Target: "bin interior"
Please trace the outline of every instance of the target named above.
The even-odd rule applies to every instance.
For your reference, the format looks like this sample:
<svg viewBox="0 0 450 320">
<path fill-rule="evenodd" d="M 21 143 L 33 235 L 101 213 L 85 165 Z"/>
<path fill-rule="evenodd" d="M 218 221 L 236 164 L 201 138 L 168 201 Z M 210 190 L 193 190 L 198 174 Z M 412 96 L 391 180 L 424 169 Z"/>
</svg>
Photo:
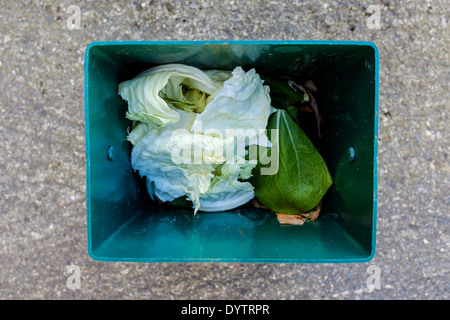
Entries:
<svg viewBox="0 0 450 320">
<path fill-rule="evenodd" d="M 93 259 L 104 261 L 179 262 L 365 262 L 372 258 L 375 248 L 376 193 L 377 93 L 377 50 L 371 43 L 307 42 L 103 42 L 90 44 L 86 51 L 85 66 L 85 89 L 87 176 L 87 207 L 88 251 Z M 261 209 L 243 207 L 225 212 L 193 214 L 191 209 L 155 205 L 148 196 L 144 181 L 130 166 L 131 145 L 125 138 L 131 122 L 124 117 L 128 106 L 117 93 L 118 84 L 153 66 L 167 63 L 183 63 L 205 69 L 231 69 L 240 65 L 246 70 L 253 68 L 261 75 L 294 77 L 299 81 L 314 80 L 320 89 L 315 96 L 323 119 L 322 139 L 317 140 L 313 114 L 304 116 L 302 126 L 319 149 L 328 165 L 334 183 L 324 198 L 322 211 L 318 220 L 299 226 L 281 226 L 274 215 Z M 354 152 L 353 159 L 348 155 Z"/>
</svg>

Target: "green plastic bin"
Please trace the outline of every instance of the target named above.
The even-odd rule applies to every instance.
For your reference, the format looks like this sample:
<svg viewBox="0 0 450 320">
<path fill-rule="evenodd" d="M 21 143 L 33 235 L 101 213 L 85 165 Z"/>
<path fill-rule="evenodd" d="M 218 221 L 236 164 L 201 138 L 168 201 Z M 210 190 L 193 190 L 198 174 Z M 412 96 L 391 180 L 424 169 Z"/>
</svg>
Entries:
<svg viewBox="0 0 450 320">
<path fill-rule="evenodd" d="M 170 262 L 339 263 L 367 262 L 374 256 L 376 239 L 377 178 L 378 52 L 374 44 L 366 42 L 305 41 L 115 41 L 111 42 L 95 42 L 88 45 L 85 54 L 85 105 L 87 172 L 87 231 L 89 256 L 99 261 Z M 279 224 L 276 216 L 261 209 L 243 207 L 225 212 L 193 214 L 189 209 L 161 207 L 150 201 L 143 179 L 130 167 L 131 144 L 125 138 L 131 122 L 124 117 L 128 106 L 117 93 L 118 84 L 153 66 L 167 63 L 182 63 L 202 68 L 231 69 L 240 65 L 246 70 L 253 67 L 261 76 L 288 75 L 303 80 L 314 80 L 320 89 L 316 97 L 323 119 L 321 152 L 329 167 L 334 183 L 324 199 L 322 212 L 318 220 L 299 226 L 284 226 Z"/>
</svg>

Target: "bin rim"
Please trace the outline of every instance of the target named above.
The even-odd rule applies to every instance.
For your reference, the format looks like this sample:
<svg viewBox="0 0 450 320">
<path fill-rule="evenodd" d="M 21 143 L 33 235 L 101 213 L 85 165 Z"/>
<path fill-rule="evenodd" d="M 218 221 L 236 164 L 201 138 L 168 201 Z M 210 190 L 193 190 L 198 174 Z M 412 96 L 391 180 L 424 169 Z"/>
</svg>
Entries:
<svg viewBox="0 0 450 320">
<path fill-rule="evenodd" d="M 290 45 L 294 44 L 303 45 L 346 45 L 369 46 L 374 49 L 376 58 L 378 57 L 378 48 L 374 43 L 369 41 L 349 40 L 111 40 L 109 41 L 95 41 L 91 42 L 86 46 L 85 55 L 87 56 L 91 48 L 95 46 L 125 45 L 150 45 L 154 44 L 163 45 L 199 45 L 212 44 L 210 45 L 243 44 L 249 45 L 254 44 L 282 44 Z"/>
</svg>

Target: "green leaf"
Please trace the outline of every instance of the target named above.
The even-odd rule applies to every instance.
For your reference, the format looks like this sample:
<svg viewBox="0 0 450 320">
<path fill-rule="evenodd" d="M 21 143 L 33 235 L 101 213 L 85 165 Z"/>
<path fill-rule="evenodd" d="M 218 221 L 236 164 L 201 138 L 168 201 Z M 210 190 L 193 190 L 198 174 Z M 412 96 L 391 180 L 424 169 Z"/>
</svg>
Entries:
<svg viewBox="0 0 450 320">
<path fill-rule="evenodd" d="M 260 203 L 274 212 L 288 214 L 297 214 L 310 211 L 316 207 L 332 184 L 332 179 L 324 160 L 316 148 L 303 131 L 285 109 L 280 109 L 270 117 L 267 128 L 273 146 L 268 150 L 266 158 L 261 154 L 258 163 L 253 172 L 254 176 L 251 181 L 255 188 L 255 194 Z M 270 174 L 265 174 L 261 169 L 273 167 L 278 159 L 278 168 Z M 278 129 L 278 142 L 275 133 L 270 129 Z M 267 159 L 272 159 L 272 163 L 267 163 Z"/>
</svg>

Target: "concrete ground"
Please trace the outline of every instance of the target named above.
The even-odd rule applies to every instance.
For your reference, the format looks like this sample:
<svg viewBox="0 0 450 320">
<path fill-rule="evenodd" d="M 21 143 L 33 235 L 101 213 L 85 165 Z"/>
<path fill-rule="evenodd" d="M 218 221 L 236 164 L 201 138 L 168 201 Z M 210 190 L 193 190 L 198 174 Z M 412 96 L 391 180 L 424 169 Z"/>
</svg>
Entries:
<svg viewBox="0 0 450 320">
<path fill-rule="evenodd" d="M 448 4 L 446 0 L 434 1 L 377 0 L 365 1 L 274 1 L 258 0 L 236 1 L 88 1 L 66 0 L 54 1 L 1 1 L 0 8 L 0 213 L 0 299 L 358 299 L 449 299 L 449 209 L 450 201 L 449 128 L 450 41 Z M 222 40 L 227 39 L 255 40 L 262 39 L 323 39 L 372 41 L 378 46 L 380 54 L 379 166 L 377 251 L 373 261 L 361 264 L 174 264 L 104 263 L 93 261 L 87 254 L 86 227 L 84 105 L 84 50 L 90 42 L 100 40 Z M 379 266 L 381 287 L 370 291 L 366 284 L 370 265 Z M 78 265 L 80 272 L 80 289 L 69 289 L 67 266 Z M 365 11 L 371 5 L 379 5 L 381 28 L 369 29 L 367 20 L 375 17 Z M 74 18 L 79 7 L 80 21 Z"/>
</svg>

